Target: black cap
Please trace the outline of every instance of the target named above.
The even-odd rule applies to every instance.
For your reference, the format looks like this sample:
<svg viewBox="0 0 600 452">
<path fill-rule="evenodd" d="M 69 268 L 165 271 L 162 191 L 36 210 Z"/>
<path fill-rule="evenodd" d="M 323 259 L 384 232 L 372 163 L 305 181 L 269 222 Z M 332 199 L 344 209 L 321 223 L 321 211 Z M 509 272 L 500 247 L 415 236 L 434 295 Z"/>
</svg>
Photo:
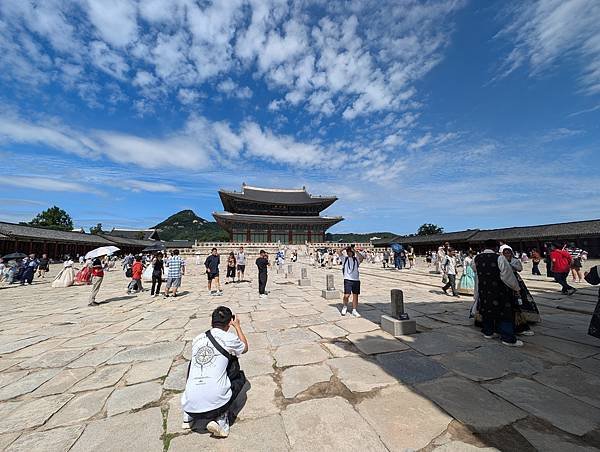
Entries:
<svg viewBox="0 0 600 452">
<path fill-rule="evenodd" d="M 231 310 L 227 307 L 223 306 L 219 306 L 213 311 L 212 316 L 212 327 L 224 327 L 228 325 L 233 318 L 233 314 Z"/>
</svg>

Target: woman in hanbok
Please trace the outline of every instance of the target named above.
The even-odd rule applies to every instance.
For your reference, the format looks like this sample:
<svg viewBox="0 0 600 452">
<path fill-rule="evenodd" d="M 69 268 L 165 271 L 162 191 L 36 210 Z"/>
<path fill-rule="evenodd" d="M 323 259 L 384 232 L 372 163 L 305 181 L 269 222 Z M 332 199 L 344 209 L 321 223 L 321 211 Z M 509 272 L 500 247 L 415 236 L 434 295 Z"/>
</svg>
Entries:
<svg viewBox="0 0 600 452">
<path fill-rule="evenodd" d="M 467 256 L 463 262 L 463 272 L 458 284 L 458 293 L 464 295 L 473 295 L 474 293 L 475 274 L 473 268 L 472 268 L 474 252 L 470 249 Z"/>
<path fill-rule="evenodd" d="M 501 245 L 500 251 L 508 261 L 512 267 L 520 287 L 520 291 L 518 297 L 515 301 L 516 302 L 515 313 L 515 333 L 527 336 L 533 336 L 534 332 L 530 329 L 529 324 L 539 322 L 541 319 L 537 306 L 531 294 L 519 274 L 523 268 L 521 261 L 515 258 L 511 247 L 507 245 Z"/>
<path fill-rule="evenodd" d="M 79 285 L 87 284 L 91 284 L 92 270 L 91 264 L 91 260 L 88 259 L 80 270 L 76 273 L 75 278 L 75 282 Z"/>
<path fill-rule="evenodd" d="M 57 275 L 52 283 L 52 288 L 57 288 L 68 287 L 73 285 L 75 280 L 75 271 L 73 267 L 74 263 L 70 258 L 66 259 L 63 264 L 63 268 Z"/>
</svg>

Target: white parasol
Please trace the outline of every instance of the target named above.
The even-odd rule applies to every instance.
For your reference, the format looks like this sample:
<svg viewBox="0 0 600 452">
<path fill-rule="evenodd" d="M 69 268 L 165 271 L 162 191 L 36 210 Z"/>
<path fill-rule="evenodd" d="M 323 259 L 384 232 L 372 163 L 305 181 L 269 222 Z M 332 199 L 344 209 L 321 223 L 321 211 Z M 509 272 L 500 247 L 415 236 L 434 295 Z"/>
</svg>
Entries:
<svg viewBox="0 0 600 452">
<path fill-rule="evenodd" d="M 102 256 L 107 255 L 111 255 L 115 252 L 120 250 L 118 247 L 114 246 L 104 246 L 95 249 L 89 252 L 85 255 L 85 259 L 91 259 Z"/>
</svg>

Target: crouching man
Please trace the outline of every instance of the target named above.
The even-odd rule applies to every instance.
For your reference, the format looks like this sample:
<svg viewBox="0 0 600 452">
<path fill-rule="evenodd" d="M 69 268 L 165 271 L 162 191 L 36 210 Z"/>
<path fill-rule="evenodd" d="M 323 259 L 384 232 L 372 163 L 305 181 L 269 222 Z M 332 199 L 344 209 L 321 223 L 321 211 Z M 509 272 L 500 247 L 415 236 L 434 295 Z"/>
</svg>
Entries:
<svg viewBox="0 0 600 452">
<path fill-rule="evenodd" d="M 212 312 L 212 328 L 196 337 L 192 343 L 192 355 L 188 370 L 187 382 L 181 401 L 184 413 L 183 418 L 183 428 L 191 428 L 194 421 L 200 420 L 209 421 L 205 428 L 216 437 L 227 437 L 229 433 L 230 413 L 229 408 L 239 394 L 246 381 L 244 373 L 240 369 L 238 356 L 248 351 L 248 343 L 240 325 L 240 321 L 228 307 L 220 306 Z M 232 326 L 238 335 L 228 331 Z"/>
</svg>

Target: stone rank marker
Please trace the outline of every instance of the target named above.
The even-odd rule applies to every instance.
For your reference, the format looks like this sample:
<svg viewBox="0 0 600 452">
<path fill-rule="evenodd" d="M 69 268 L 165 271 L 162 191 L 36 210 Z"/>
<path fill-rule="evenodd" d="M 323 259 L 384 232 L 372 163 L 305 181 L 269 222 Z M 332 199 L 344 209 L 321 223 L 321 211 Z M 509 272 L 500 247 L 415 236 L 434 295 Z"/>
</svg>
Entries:
<svg viewBox="0 0 600 452">
<path fill-rule="evenodd" d="M 335 289 L 334 284 L 334 275 L 332 274 L 327 274 L 326 277 L 326 289 L 321 291 L 321 294 L 322 298 L 329 299 L 339 299 L 340 297 L 340 292 Z"/>
<path fill-rule="evenodd" d="M 381 328 L 385 331 L 395 336 L 407 335 L 416 333 L 416 320 L 410 320 L 408 316 L 404 311 L 403 294 L 402 290 L 396 289 L 391 289 L 391 310 L 392 316 L 384 315 L 381 316 Z"/>
<path fill-rule="evenodd" d="M 311 281 L 308 277 L 307 269 L 304 267 L 302 267 L 301 270 L 301 277 L 298 282 L 298 285 L 301 286 L 309 286 L 311 285 Z"/>
</svg>

